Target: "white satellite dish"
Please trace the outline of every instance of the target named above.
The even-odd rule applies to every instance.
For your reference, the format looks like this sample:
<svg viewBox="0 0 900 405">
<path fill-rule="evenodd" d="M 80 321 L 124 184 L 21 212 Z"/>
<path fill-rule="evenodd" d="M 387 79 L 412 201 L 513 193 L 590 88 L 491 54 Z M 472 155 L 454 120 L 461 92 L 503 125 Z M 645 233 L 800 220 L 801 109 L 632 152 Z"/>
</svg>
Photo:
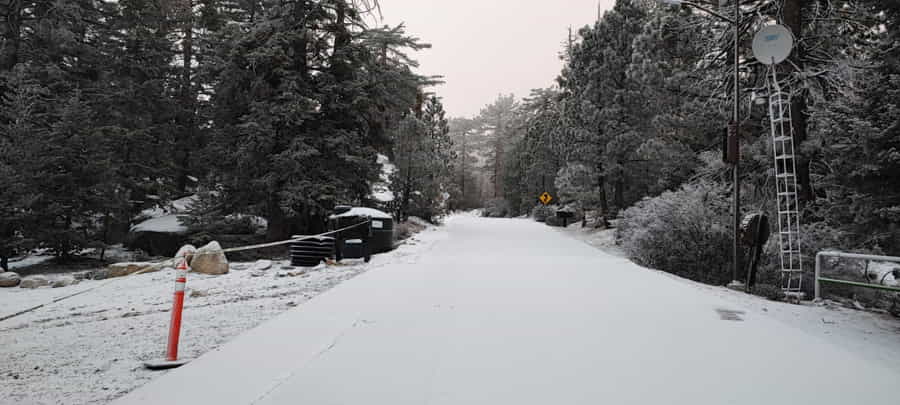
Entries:
<svg viewBox="0 0 900 405">
<path fill-rule="evenodd" d="M 793 46 L 793 36 L 790 30 L 784 26 L 775 24 L 767 26 L 760 30 L 754 37 L 752 47 L 753 53 L 757 60 L 766 65 L 778 64 L 784 61 L 791 53 Z"/>
</svg>

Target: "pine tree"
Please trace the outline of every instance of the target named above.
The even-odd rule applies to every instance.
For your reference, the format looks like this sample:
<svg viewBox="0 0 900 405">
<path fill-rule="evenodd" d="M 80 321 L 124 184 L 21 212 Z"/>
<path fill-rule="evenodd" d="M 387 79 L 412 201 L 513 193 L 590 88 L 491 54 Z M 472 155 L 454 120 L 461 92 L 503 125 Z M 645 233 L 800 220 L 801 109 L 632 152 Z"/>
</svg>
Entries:
<svg viewBox="0 0 900 405">
<path fill-rule="evenodd" d="M 518 104 L 513 94 L 505 95 L 501 94 L 493 103 L 483 108 L 479 115 L 478 119 L 482 124 L 487 136 L 487 141 L 490 147 L 487 163 L 490 169 L 490 179 L 492 186 L 491 195 L 495 198 L 502 198 L 504 194 L 503 188 L 505 157 L 507 150 L 513 142 L 512 138 L 514 133 L 511 127 Z"/>
<path fill-rule="evenodd" d="M 247 32 L 232 29 L 225 38 L 218 59 L 216 86 L 214 95 L 216 132 L 212 152 L 217 158 L 217 175 L 210 177 L 211 188 L 222 191 L 218 195 L 222 213 L 245 213 L 262 215 L 269 221 L 269 239 L 281 239 L 293 232 L 321 230 L 326 213 L 336 204 L 360 202 L 368 195 L 370 183 L 377 177 L 376 146 L 384 144 L 380 133 L 386 125 L 376 117 L 375 111 L 384 111 L 390 118 L 398 105 L 413 106 L 414 100 L 391 93 L 383 89 L 416 87 L 424 81 L 412 72 L 401 56 L 403 48 L 421 49 L 415 39 L 406 37 L 401 30 L 357 31 L 362 25 L 360 10 L 346 1 L 300 1 L 267 10 L 266 20 L 253 25 Z"/>
<path fill-rule="evenodd" d="M 813 167 L 825 190 L 823 198 L 816 205 L 816 215 L 832 227 L 843 231 L 849 246 L 881 252 L 900 252 L 900 190 L 896 187 L 900 182 L 900 87 L 900 53 L 897 46 L 900 42 L 900 6 L 891 5 L 877 6 L 872 12 L 882 12 L 885 30 L 878 39 L 877 52 L 883 52 L 884 59 L 873 61 L 877 68 L 846 72 L 848 88 L 840 99 L 817 107 L 813 112 L 812 129 L 817 132 L 822 164 Z"/>
<path fill-rule="evenodd" d="M 0 124 L 0 190 L 4 196 L 0 200 L 0 271 L 9 271 L 8 262 L 10 258 L 29 248 L 29 230 L 35 227 L 36 216 L 33 210 L 34 188 L 26 168 L 28 162 L 25 145 L 37 134 L 41 127 L 42 115 L 37 109 L 40 98 L 46 97 L 47 90 L 33 80 L 26 78 L 22 68 L 5 73 L 3 77 L 7 90 L 3 95 L 0 105 Z"/>
</svg>

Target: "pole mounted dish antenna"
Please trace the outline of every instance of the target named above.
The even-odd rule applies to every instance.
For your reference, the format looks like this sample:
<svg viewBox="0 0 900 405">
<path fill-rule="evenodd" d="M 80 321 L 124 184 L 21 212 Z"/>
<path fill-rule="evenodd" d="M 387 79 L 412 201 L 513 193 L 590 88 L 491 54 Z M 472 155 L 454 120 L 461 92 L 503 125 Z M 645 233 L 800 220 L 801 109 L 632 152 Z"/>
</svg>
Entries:
<svg viewBox="0 0 900 405">
<path fill-rule="evenodd" d="M 766 65 L 772 65 L 780 63 L 787 59 L 793 49 L 794 39 L 792 33 L 787 27 L 775 24 L 767 26 L 761 29 L 754 37 L 752 45 L 753 54 L 758 61 Z"/>
</svg>

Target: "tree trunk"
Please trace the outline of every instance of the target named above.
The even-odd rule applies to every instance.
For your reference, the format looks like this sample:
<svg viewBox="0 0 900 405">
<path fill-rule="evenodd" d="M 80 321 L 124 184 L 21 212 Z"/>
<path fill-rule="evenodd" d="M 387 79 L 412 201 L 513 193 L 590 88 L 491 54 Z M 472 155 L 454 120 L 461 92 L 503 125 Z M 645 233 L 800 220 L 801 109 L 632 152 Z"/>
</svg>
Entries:
<svg viewBox="0 0 900 405">
<path fill-rule="evenodd" d="M 804 89 L 792 97 L 791 107 L 792 127 L 794 132 L 795 144 L 798 148 L 808 138 L 808 127 L 807 123 L 808 115 L 808 106 L 807 93 Z M 783 6 L 783 22 L 792 32 L 795 38 L 803 39 L 803 17 L 802 9 L 807 0 L 785 0 Z M 814 197 L 809 170 L 809 157 L 795 151 L 797 158 L 797 178 L 800 188 L 800 199 L 805 202 L 813 201 Z M 800 69 L 804 68 L 802 60 L 804 55 L 803 40 L 797 40 L 790 60 Z"/>
<path fill-rule="evenodd" d="M 182 193 L 186 192 L 188 179 L 190 172 L 191 150 L 194 146 L 194 120 L 196 96 L 192 82 L 193 38 L 193 0 L 184 0 L 183 16 L 183 33 L 182 52 L 183 62 L 181 78 L 181 93 L 182 113 L 181 122 L 183 130 L 181 139 L 176 142 L 178 149 L 175 155 L 178 159 L 177 188 Z"/>
<path fill-rule="evenodd" d="M 336 5 L 336 9 L 335 26 L 333 27 L 334 39 L 333 51 L 331 61 L 336 81 L 341 82 L 348 80 L 352 75 L 351 70 L 345 61 L 348 59 L 343 54 L 345 49 L 351 44 L 352 38 L 347 26 L 347 4 L 343 1 L 338 1 Z"/>
<path fill-rule="evenodd" d="M 623 210 L 625 208 L 624 197 L 625 180 L 623 175 L 621 175 L 615 180 L 614 200 L 614 204 L 617 211 Z"/>
<path fill-rule="evenodd" d="M 609 212 L 608 199 L 606 191 L 606 179 L 603 173 L 603 167 L 602 162 L 596 166 L 599 174 L 598 179 L 598 189 L 600 201 L 600 206 L 601 216 L 605 219 Z"/>
<path fill-rule="evenodd" d="M 267 212 L 266 219 L 268 224 L 267 229 L 267 241 L 273 241 L 284 240 L 290 237 L 290 226 L 284 214 L 277 201 L 274 197 L 270 197 L 267 203 Z"/>
<path fill-rule="evenodd" d="M 466 195 L 465 185 L 466 181 L 466 167 L 467 151 L 466 136 L 466 132 L 463 132 L 462 150 L 461 171 L 461 189 L 460 198 L 463 206 L 467 207 L 466 200 L 467 202 Z"/>
<path fill-rule="evenodd" d="M 494 196 L 495 198 L 503 196 L 503 158 L 504 160 L 503 151 L 503 145 L 502 138 L 504 122 L 501 113 L 498 113 L 497 122 L 497 126 L 495 136 L 495 143 L 494 147 L 495 151 L 494 174 Z"/>
<path fill-rule="evenodd" d="M 411 164 L 409 161 L 407 164 L 407 174 L 404 182 L 403 193 L 403 198 L 399 215 L 399 221 L 401 222 L 406 220 L 408 216 L 409 206 L 412 191 L 412 175 Z"/>
<path fill-rule="evenodd" d="M 10 0 L 6 6 L 6 21 L 0 27 L 0 39 L 2 39 L 2 47 L 0 47 L 0 71 L 10 71 L 18 62 L 21 37 L 21 14 L 23 5 L 21 0 Z"/>
</svg>

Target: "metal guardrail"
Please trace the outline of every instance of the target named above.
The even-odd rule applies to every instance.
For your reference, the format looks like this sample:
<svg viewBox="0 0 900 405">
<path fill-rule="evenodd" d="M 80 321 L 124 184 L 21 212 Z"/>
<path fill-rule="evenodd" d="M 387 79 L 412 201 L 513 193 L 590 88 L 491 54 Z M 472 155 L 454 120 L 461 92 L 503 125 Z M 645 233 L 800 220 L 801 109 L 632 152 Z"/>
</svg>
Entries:
<svg viewBox="0 0 900 405">
<path fill-rule="evenodd" d="M 825 251 L 817 253 L 815 264 L 815 299 L 819 299 L 821 291 L 820 283 L 826 283 L 846 285 L 883 290 L 896 292 L 900 292 L 900 287 L 896 287 L 852 281 L 821 277 L 820 273 L 822 261 L 824 257 L 831 257 L 846 258 L 875 261 L 893 262 L 900 263 L 900 257 L 861 254 L 847 253 L 832 251 Z"/>
</svg>

